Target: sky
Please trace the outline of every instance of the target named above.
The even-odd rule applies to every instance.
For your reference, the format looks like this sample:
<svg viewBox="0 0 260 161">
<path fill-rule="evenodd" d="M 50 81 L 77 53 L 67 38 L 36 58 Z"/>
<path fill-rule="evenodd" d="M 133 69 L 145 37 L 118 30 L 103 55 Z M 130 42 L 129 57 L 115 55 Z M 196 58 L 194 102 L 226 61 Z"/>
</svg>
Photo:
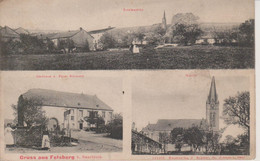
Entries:
<svg viewBox="0 0 260 161">
<path fill-rule="evenodd" d="M 254 18 L 254 0 L 36 0 L 2 0 L 0 3 L 0 25 L 3 26 L 7 25 L 13 28 L 23 27 L 24 28 L 34 30 L 72 30 L 81 27 L 88 31 L 103 28 L 110 26 L 117 27 L 125 27 L 151 25 L 157 23 L 161 23 L 164 10 L 165 10 L 166 14 L 167 23 L 171 23 L 172 16 L 178 13 L 186 13 L 191 12 L 200 17 L 200 22 L 214 22 L 218 23 L 239 22 L 243 22 L 250 18 Z M 124 9 L 142 9 L 142 11 L 124 11 Z"/>
<path fill-rule="evenodd" d="M 18 97 L 22 94 L 26 92 L 30 89 L 36 88 L 47 89 L 65 92 L 69 92 L 83 94 L 95 95 L 113 109 L 115 113 L 119 113 L 123 114 L 122 101 L 123 96 L 122 93 L 122 79 L 119 77 L 111 75 L 107 76 L 96 74 L 93 75 L 79 72 L 80 71 L 74 72 L 73 71 L 67 72 L 47 72 L 49 71 L 41 72 L 40 71 L 34 72 L 14 72 L 10 71 L 1 73 L 2 97 L 3 102 L 2 106 L 5 110 L 3 118 L 8 119 L 14 118 L 13 113 L 11 106 L 12 104 L 17 105 Z M 84 75 L 84 78 L 59 78 L 59 75 L 69 75 L 67 74 L 78 75 Z M 56 75 L 56 78 L 36 78 L 37 75 Z"/>
<path fill-rule="evenodd" d="M 132 117 L 137 129 L 140 130 L 148 124 L 156 123 L 160 119 L 199 119 L 206 118 L 206 102 L 210 89 L 212 77 L 215 76 L 216 88 L 219 100 L 219 113 L 220 117 L 222 114 L 224 99 L 237 95 L 238 92 L 249 91 L 250 89 L 250 79 L 248 76 L 240 75 L 234 75 L 224 74 L 220 72 L 213 74 L 207 71 L 199 72 L 181 72 L 176 71 L 172 73 L 168 71 L 162 72 L 154 72 L 140 73 L 140 75 L 136 75 L 132 80 L 132 107 L 133 105 Z M 226 126 L 221 118 L 220 121 L 220 129 Z M 237 129 L 237 127 L 233 127 L 228 131 L 237 130 L 241 133 L 241 129 Z M 185 75 L 190 73 L 192 77 Z"/>
</svg>

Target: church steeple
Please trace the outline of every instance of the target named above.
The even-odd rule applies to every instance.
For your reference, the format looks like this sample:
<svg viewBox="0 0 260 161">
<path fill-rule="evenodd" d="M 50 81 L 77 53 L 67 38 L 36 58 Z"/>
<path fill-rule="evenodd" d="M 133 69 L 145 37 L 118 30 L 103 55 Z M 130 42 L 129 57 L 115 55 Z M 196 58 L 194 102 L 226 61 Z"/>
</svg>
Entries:
<svg viewBox="0 0 260 161">
<path fill-rule="evenodd" d="M 218 102 L 218 98 L 216 90 L 215 77 L 213 76 L 211 83 L 211 85 L 207 101 L 209 103 L 214 103 L 212 102 L 217 103 Z"/>
<path fill-rule="evenodd" d="M 165 10 L 163 15 L 162 22 L 162 28 L 166 30 L 167 28 L 166 17 Z"/>
<path fill-rule="evenodd" d="M 206 103 L 206 119 L 209 126 L 214 131 L 218 131 L 219 129 L 219 103 L 216 89 L 216 85 L 214 76 L 213 75 L 211 82 L 211 84 L 209 94 Z"/>
</svg>

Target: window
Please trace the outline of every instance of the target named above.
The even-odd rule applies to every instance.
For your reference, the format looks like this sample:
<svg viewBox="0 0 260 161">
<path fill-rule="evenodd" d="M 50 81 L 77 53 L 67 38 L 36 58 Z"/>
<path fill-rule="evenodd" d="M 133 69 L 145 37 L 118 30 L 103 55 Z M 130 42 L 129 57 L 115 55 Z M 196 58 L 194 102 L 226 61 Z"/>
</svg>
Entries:
<svg viewBox="0 0 260 161">
<path fill-rule="evenodd" d="M 102 111 L 102 117 L 105 118 L 105 111 Z"/>
<path fill-rule="evenodd" d="M 79 117 L 83 117 L 83 110 L 79 110 Z"/>
<path fill-rule="evenodd" d="M 71 116 L 71 120 L 74 121 L 74 116 Z"/>
<path fill-rule="evenodd" d="M 112 121 L 112 112 L 109 112 L 109 115 L 111 116 L 109 116 Z"/>
</svg>

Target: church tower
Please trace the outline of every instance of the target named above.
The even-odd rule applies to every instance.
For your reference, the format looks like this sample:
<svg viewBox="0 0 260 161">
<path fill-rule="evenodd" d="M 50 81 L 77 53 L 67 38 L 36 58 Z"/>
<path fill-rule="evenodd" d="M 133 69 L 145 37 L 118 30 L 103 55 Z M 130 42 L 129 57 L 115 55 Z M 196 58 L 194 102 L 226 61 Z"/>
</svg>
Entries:
<svg viewBox="0 0 260 161">
<path fill-rule="evenodd" d="M 213 131 L 218 131 L 219 129 L 219 105 L 218 96 L 216 91 L 216 87 L 214 75 L 211 82 L 211 85 L 208 97 L 206 103 L 206 119 L 209 126 Z"/>
<path fill-rule="evenodd" d="M 164 13 L 162 20 L 162 28 L 166 31 L 167 30 L 167 26 L 166 19 L 165 10 Z"/>
</svg>

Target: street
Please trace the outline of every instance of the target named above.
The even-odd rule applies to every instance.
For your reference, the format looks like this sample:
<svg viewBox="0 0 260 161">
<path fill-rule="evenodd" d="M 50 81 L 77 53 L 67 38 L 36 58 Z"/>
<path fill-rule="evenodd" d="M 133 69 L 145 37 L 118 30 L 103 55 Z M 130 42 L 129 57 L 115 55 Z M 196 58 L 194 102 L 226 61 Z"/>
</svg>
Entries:
<svg viewBox="0 0 260 161">
<path fill-rule="evenodd" d="M 57 153 L 61 152 L 64 153 L 68 153 L 87 152 L 92 153 L 113 152 L 121 152 L 122 150 L 122 140 L 113 139 L 106 136 L 106 134 L 97 134 L 93 132 L 79 131 L 73 131 L 72 133 L 72 137 L 79 140 L 79 144 L 75 146 L 65 147 L 51 147 L 50 150 L 39 150 L 39 148 L 22 148 L 20 147 L 6 148 L 6 152 L 17 153 L 25 153 L 29 152 L 31 153 L 35 152 L 40 153 Z"/>
</svg>

